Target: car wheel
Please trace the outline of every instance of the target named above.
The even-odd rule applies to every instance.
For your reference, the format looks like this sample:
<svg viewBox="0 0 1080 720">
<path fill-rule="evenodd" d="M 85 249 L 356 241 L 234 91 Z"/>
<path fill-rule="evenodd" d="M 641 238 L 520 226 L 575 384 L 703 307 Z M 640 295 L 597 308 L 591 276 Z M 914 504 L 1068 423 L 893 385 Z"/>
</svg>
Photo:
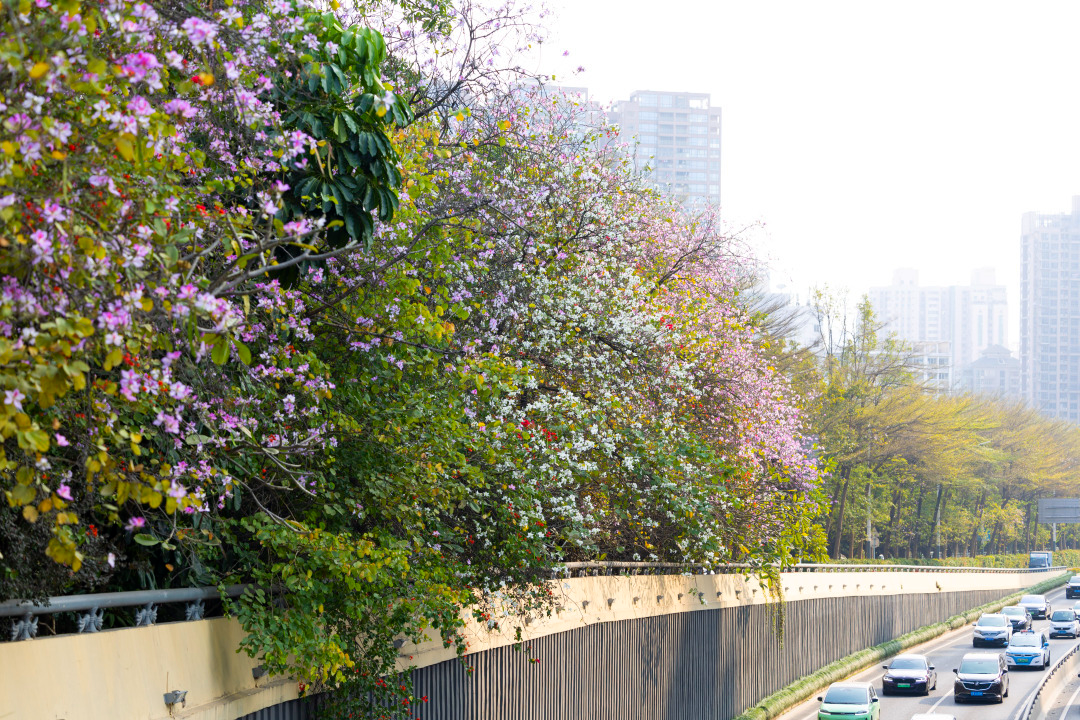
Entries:
<svg viewBox="0 0 1080 720">
<path fill-rule="evenodd" d="M 1002 696 L 1002 701 L 1009 696 L 1009 688 L 1007 684 L 1004 692 Z"/>
</svg>

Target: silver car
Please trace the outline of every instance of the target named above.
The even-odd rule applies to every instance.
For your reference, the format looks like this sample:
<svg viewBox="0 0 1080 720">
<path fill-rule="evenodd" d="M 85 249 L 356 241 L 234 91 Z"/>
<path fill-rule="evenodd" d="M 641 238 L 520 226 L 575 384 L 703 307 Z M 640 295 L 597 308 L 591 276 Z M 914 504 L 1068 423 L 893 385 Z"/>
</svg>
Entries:
<svg viewBox="0 0 1080 720">
<path fill-rule="evenodd" d="M 972 643 L 974 647 L 989 645 L 1008 646 L 1013 633 L 1011 620 L 1006 616 L 1001 614 L 983 614 L 974 625 Z"/>
<path fill-rule="evenodd" d="M 1074 611 L 1070 610 L 1058 610 L 1053 612 L 1050 617 L 1050 624 L 1049 633 L 1050 637 L 1062 637 L 1077 638 L 1080 634 L 1080 620 L 1078 620 Z"/>
</svg>

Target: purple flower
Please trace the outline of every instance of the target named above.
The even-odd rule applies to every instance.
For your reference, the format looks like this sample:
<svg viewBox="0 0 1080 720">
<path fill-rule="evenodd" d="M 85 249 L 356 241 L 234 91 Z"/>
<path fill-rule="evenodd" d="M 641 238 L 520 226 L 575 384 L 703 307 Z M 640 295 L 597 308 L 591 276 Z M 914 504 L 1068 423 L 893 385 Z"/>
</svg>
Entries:
<svg viewBox="0 0 1080 720">
<path fill-rule="evenodd" d="M 163 107 L 164 111 L 173 115 L 178 115 L 183 118 L 189 119 L 195 116 L 197 111 L 187 100 L 181 99 L 174 99 L 166 103 Z"/>
<path fill-rule="evenodd" d="M 62 483 L 56 491 L 56 495 L 66 501 L 72 501 L 73 498 L 70 486 Z"/>
<path fill-rule="evenodd" d="M 209 44 L 213 40 L 217 33 L 218 29 L 216 24 L 205 21 L 197 17 L 189 17 L 181 26 L 190 41 L 194 46 L 198 47 L 205 43 Z"/>
<path fill-rule="evenodd" d="M 135 115 L 144 117 L 150 115 L 154 112 L 153 108 L 147 100 L 141 96 L 137 96 L 127 104 L 127 109 Z"/>
<path fill-rule="evenodd" d="M 66 437 L 59 433 L 55 433 L 55 438 L 57 446 L 62 447 L 66 447 L 70 445 L 70 444 Z"/>
<path fill-rule="evenodd" d="M 132 531 L 146 527 L 146 519 L 141 516 L 135 516 L 130 518 L 125 527 L 127 530 Z"/>
<path fill-rule="evenodd" d="M 4 397 L 4 404 L 13 406 L 16 410 L 21 411 L 23 410 L 21 401 L 27 398 L 22 392 L 15 388 L 14 390 L 6 391 Z"/>
</svg>

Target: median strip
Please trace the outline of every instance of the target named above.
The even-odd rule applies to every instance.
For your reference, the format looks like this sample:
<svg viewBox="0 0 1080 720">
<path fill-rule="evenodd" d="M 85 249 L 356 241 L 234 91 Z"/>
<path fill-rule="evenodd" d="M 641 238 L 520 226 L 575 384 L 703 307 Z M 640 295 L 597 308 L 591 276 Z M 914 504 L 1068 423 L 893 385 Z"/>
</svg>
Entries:
<svg viewBox="0 0 1080 720">
<path fill-rule="evenodd" d="M 949 618 L 945 621 L 924 626 L 886 642 L 854 653 L 839 659 L 773 693 L 732 720 L 770 720 L 807 699 L 830 684 L 874 665 L 906 649 L 926 642 L 951 630 L 959 628 L 977 619 L 983 613 L 995 612 L 1028 594 L 1040 594 L 1065 584 L 1073 573 L 1065 574 L 1052 578 L 993 602 L 985 604 Z"/>
</svg>

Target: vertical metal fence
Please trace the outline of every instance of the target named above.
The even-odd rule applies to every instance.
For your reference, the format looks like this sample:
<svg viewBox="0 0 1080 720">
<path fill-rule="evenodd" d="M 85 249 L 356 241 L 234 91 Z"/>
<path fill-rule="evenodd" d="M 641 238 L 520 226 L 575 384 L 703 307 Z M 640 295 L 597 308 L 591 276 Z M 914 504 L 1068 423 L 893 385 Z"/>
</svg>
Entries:
<svg viewBox="0 0 1080 720">
<path fill-rule="evenodd" d="M 826 598 L 788 602 L 785 606 L 783 643 L 774 631 L 772 611 L 763 605 L 722 608 L 603 623 L 538 638 L 520 648 L 504 647 L 469 655 L 466 664 L 453 660 L 413 671 L 416 695 L 429 698 L 417 711 L 424 720 L 729 720 L 767 695 L 837 659 L 1007 595 L 1005 589 L 945 593 Z M 240 720 L 315 720 L 320 717 L 314 700 L 299 700 L 249 715 Z"/>
</svg>

